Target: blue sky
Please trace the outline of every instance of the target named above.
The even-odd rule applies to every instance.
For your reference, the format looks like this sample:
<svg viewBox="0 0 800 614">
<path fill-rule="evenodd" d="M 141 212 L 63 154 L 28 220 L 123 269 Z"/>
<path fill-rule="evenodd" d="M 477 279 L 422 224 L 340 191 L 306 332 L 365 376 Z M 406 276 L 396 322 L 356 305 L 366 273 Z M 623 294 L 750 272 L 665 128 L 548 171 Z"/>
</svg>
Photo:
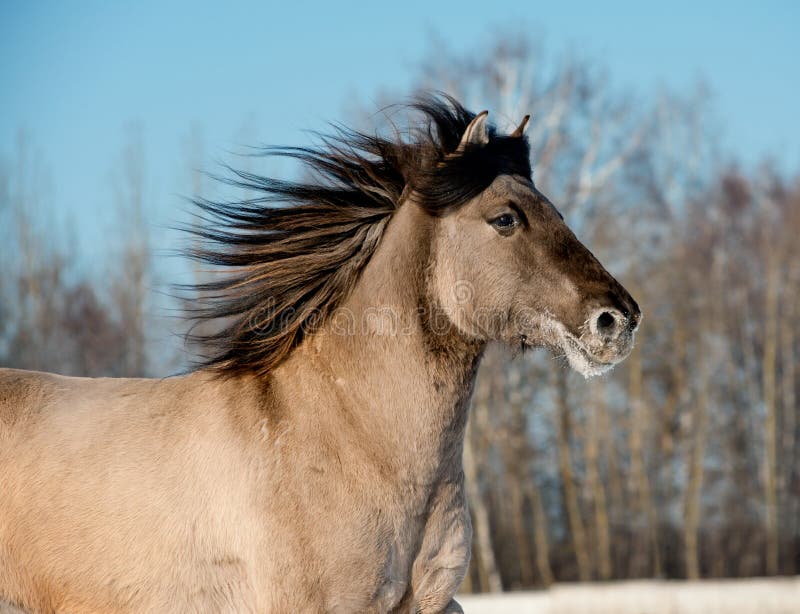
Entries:
<svg viewBox="0 0 800 614">
<path fill-rule="evenodd" d="M 52 202 L 60 214 L 79 219 L 84 248 L 102 250 L 110 222 L 111 176 L 132 121 L 141 126 L 146 149 L 149 191 L 160 224 L 169 222 L 187 189 L 184 142 L 193 125 L 202 127 L 206 152 L 213 160 L 241 143 L 299 143 L 304 129 L 322 129 L 326 120 L 339 120 L 350 102 L 368 102 L 381 87 L 405 92 L 416 64 L 425 55 L 433 32 L 458 51 L 478 47 L 495 28 L 529 28 L 553 55 L 570 49 L 605 66 L 616 85 L 645 97 L 663 86 L 681 91 L 702 77 L 710 84 L 727 149 L 749 166 L 769 154 L 792 173 L 800 168 L 800 126 L 796 112 L 800 99 L 797 62 L 800 57 L 800 4 L 793 2 L 541 2 L 496 0 L 490 3 L 416 1 L 345 3 L 323 2 L 240 2 L 208 3 L 141 0 L 137 2 L 62 2 L 3 0 L 0 9 L 0 156 L 11 156 L 21 129 L 48 169 Z"/>
</svg>

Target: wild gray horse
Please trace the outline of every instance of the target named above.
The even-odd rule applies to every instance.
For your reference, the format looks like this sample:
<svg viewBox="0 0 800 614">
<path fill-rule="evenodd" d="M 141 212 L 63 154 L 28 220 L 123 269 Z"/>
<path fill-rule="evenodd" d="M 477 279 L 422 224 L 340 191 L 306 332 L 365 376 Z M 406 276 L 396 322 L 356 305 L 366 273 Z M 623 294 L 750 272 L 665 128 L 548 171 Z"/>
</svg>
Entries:
<svg viewBox="0 0 800 614">
<path fill-rule="evenodd" d="M 586 376 L 603 372 L 629 353 L 641 313 L 633 299 L 566 227 L 559 212 L 533 185 L 524 122 L 511 135 L 497 135 L 483 112 L 475 116 L 450 98 L 428 97 L 414 105 L 424 120 L 405 137 L 381 138 L 341 129 L 316 148 L 284 148 L 272 152 L 301 160 L 314 174 L 312 183 L 292 183 L 238 172 L 236 181 L 259 195 L 238 203 L 199 202 L 205 222 L 196 258 L 231 268 L 231 275 L 201 286 L 200 319 L 223 318 L 226 327 L 206 339 L 214 350 L 206 365 L 187 375 L 162 379 L 86 379 L 12 370 L 0 374 L 0 597 L 30 612 L 458 612 L 454 596 L 469 564 L 471 532 L 461 459 L 468 405 L 480 357 L 487 343 L 496 339 L 513 346 L 550 345 Z"/>
</svg>

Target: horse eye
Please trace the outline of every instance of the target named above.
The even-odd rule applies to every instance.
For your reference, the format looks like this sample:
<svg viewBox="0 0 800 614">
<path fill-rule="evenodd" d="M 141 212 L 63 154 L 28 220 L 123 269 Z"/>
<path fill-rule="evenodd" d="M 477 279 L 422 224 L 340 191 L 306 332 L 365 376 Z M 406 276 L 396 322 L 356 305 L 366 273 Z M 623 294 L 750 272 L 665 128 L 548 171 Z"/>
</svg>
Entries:
<svg viewBox="0 0 800 614">
<path fill-rule="evenodd" d="M 516 216 L 511 213 L 505 213 L 490 221 L 493 227 L 500 232 L 508 232 L 516 227 L 519 222 Z"/>
</svg>

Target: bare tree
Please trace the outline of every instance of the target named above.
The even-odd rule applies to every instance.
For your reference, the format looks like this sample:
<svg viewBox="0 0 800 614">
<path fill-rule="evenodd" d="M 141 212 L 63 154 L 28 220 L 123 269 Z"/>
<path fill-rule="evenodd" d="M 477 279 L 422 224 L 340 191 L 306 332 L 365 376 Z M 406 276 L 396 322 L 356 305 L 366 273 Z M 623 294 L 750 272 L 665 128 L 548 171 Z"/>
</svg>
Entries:
<svg viewBox="0 0 800 614">
<path fill-rule="evenodd" d="M 145 196 L 146 192 L 144 146 L 141 126 L 133 125 L 129 127 L 129 139 L 124 148 L 114 181 L 119 221 L 125 229 L 126 240 L 122 243 L 119 267 L 121 274 L 115 281 L 113 289 L 113 299 L 121 321 L 127 332 L 126 373 L 132 376 L 143 376 L 147 374 L 148 357 L 147 350 L 147 314 L 151 285 L 151 252 L 145 208 Z"/>
</svg>

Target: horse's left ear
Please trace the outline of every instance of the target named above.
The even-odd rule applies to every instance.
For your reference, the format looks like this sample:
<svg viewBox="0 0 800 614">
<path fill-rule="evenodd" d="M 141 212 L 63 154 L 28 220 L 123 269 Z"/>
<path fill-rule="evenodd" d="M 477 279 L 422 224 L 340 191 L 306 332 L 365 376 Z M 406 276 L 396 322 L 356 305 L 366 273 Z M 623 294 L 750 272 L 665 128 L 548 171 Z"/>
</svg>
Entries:
<svg viewBox="0 0 800 614">
<path fill-rule="evenodd" d="M 530 118 L 530 114 L 525 115 L 518 127 L 510 134 L 510 137 L 521 138 L 525 133 L 527 129 Z"/>
<path fill-rule="evenodd" d="M 475 146 L 480 146 L 488 144 L 489 138 L 486 122 L 488 115 L 488 110 L 484 110 L 476 116 L 467 127 L 456 150 L 457 153 L 463 152 L 468 145 Z"/>
</svg>

